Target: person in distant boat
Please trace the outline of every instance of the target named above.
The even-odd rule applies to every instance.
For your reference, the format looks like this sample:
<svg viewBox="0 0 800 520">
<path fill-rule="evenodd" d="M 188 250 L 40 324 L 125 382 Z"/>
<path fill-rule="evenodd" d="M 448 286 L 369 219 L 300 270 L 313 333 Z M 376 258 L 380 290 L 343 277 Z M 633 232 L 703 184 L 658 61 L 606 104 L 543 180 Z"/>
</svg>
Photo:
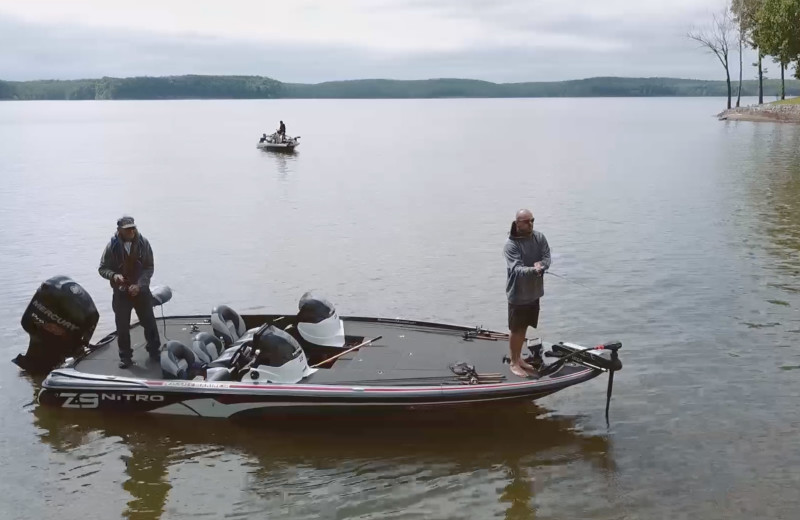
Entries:
<svg viewBox="0 0 800 520">
<path fill-rule="evenodd" d="M 261 139 L 260 137 L 259 143 L 263 143 L 267 141 L 267 137 L 265 133 L 263 133 Z"/>
<path fill-rule="evenodd" d="M 285 140 L 286 128 L 284 123 L 281 119 L 278 131 L 278 133 L 281 139 L 281 142 L 285 142 Z"/>
<path fill-rule="evenodd" d="M 147 350 L 151 359 L 159 359 L 161 342 L 153 310 L 151 293 L 149 286 L 154 270 L 153 252 L 148 240 L 138 232 L 134 219 L 130 216 L 123 216 L 117 220 L 117 231 L 105 248 L 100 261 L 99 274 L 109 280 L 113 291 L 112 308 L 115 314 L 115 319 L 120 361 L 119 368 L 128 368 L 133 364 L 130 334 L 131 312 L 134 308 L 144 330 Z"/>
<path fill-rule="evenodd" d="M 540 298 L 544 295 L 543 284 L 544 273 L 550 267 L 551 259 L 548 242 L 542 233 L 533 229 L 534 217 L 529 209 L 521 209 L 517 213 L 504 248 L 504 254 L 507 266 L 507 278 L 506 291 L 508 303 L 508 324 L 510 331 L 509 345 L 511 359 L 510 368 L 512 373 L 520 377 L 527 377 L 527 371 L 533 371 L 534 367 L 522 359 L 521 353 L 528 326 L 537 328 L 540 309 Z"/>
</svg>

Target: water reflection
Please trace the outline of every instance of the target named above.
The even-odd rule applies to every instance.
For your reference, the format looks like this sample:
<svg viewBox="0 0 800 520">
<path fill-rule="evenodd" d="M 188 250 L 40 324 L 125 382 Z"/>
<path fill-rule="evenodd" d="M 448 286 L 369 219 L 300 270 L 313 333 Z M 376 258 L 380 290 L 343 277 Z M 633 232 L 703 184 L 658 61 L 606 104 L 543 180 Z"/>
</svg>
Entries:
<svg viewBox="0 0 800 520">
<path fill-rule="evenodd" d="M 298 156 L 298 152 L 293 151 L 284 151 L 260 150 L 265 157 L 270 159 L 274 163 L 280 179 L 285 179 L 288 174 L 292 172 L 293 165 Z"/>
<path fill-rule="evenodd" d="M 122 515 L 128 518 L 161 518 L 173 503 L 185 514 L 208 513 L 207 508 L 220 508 L 219 513 L 247 516 L 256 511 L 270 511 L 271 516 L 316 517 L 322 512 L 337 510 L 337 516 L 378 515 L 402 511 L 430 516 L 429 506 L 440 509 L 438 516 L 462 516 L 472 500 L 475 507 L 486 507 L 485 496 L 476 497 L 476 487 L 488 486 L 487 491 L 497 494 L 506 518 L 534 518 L 537 512 L 537 494 L 544 488 L 536 479 L 557 481 L 564 468 L 579 463 L 599 471 L 603 477 L 615 473 L 610 440 L 604 436 L 588 435 L 577 430 L 575 417 L 548 417 L 545 410 L 530 403 L 496 410 L 482 409 L 449 413 L 421 413 L 412 417 L 404 414 L 309 420 L 274 420 L 269 423 L 237 422 L 146 415 L 128 417 L 38 407 L 34 410 L 35 424 L 42 429 L 40 439 L 59 453 L 70 454 L 98 440 L 113 438 L 127 448 L 124 488 L 132 497 Z M 216 481 L 216 503 L 203 505 L 197 479 Z M 231 489 L 242 469 L 247 475 L 240 489 Z"/>
<path fill-rule="evenodd" d="M 800 207 L 800 142 L 796 142 L 790 147 L 795 153 L 790 155 L 786 154 L 779 158 L 779 163 L 775 165 L 780 169 L 777 176 L 772 179 L 772 187 L 769 199 L 772 214 L 768 214 L 768 225 L 767 232 L 776 247 L 771 251 L 778 257 L 777 268 L 792 276 L 797 276 L 800 265 Z M 800 291 L 800 287 L 794 286 L 795 290 Z"/>
<path fill-rule="evenodd" d="M 738 312 L 738 322 L 748 328 L 745 332 L 751 344 L 765 344 L 785 348 L 796 346 L 793 336 L 800 332 L 800 322 L 796 310 L 800 305 L 800 219 L 800 127 L 793 125 L 770 124 L 744 127 L 749 132 L 742 132 L 727 152 L 729 165 L 742 196 L 735 192 L 728 202 L 739 225 L 740 235 L 733 237 L 740 275 L 735 296 L 750 303 L 741 306 Z M 797 360 L 786 360 L 790 353 L 781 353 L 775 362 L 783 369 L 797 367 Z"/>
<path fill-rule="evenodd" d="M 779 274 L 796 276 L 800 267 L 800 219 L 800 129 L 793 125 L 774 125 L 757 129 L 754 133 L 755 144 L 747 147 L 744 173 L 749 180 L 750 190 L 753 196 L 756 220 L 770 240 L 764 247 L 774 258 L 767 265 L 778 270 Z M 794 287 L 794 292 L 800 292 L 800 287 Z"/>
</svg>

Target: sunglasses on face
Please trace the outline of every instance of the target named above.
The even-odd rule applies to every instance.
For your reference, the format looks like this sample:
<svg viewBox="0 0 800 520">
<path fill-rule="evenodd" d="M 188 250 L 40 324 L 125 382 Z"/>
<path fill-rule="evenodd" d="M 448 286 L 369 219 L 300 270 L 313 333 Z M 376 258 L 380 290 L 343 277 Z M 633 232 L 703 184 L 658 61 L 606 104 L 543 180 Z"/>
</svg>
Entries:
<svg viewBox="0 0 800 520">
<path fill-rule="evenodd" d="M 521 220 L 516 220 L 516 222 L 521 223 L 528 223 L 532 224 L 533 223 L 535 219 L 533 218 L 529 219 Z"/>
</svg>

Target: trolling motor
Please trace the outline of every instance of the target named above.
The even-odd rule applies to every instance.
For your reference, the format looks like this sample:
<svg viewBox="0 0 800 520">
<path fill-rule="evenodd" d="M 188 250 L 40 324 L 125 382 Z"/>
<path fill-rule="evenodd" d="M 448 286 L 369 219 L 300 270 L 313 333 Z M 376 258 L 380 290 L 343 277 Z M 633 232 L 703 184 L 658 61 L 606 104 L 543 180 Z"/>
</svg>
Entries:
<svg viewBox="0 0 800 520">
<path fill-rule="evenodd" d="M 62 363 L 66 357 L 80 354 L 91 338 L 99 319 L 99 314 L 91 297 L 82 286 L 67 276 L 55 276 L 44 281 L 34 295 L 21 319 L 21 325 L 30 337 L 29 345 L 26 353 L 17 355 L 12 361 L 24 370 L 34 374 L 46 373 Z"/>
<path fill-rule="evenodd" d="M 561 343 L 553 345 L 553 351 L 554 355 L 562 354 L 559 360 L 551 364 L 544 367 L 540 370 L 540 375 L 544 376 L 552 374 L 559 370 L 568 360 L 575 359 L 583 364 L 595 367 L 609 372 L 609 380 L 607 390 L 607 399 L 605 413 L 607 424 L 609 423 L 609 409 L 613 386 L 614 372 L 622 369 L 622 363 L 619 358 L 618 351 L 622 346 L 621 341 L 611 341 L 598 346 L 579 349 L 567 344 Z M 595 354 L 589 351 L 610 351 L 610 360 Z"/>
</svg>

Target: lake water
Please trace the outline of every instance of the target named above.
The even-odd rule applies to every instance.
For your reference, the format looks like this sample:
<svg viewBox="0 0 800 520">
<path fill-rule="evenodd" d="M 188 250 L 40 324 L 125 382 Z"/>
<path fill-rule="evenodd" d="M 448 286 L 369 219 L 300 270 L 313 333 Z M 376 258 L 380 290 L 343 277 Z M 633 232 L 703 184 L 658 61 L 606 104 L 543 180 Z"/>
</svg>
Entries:
<svg viewBox="0 0 800 520">
<path fill-rule="evenodd" d="M 800 126 L 716 121 L 724 103 L 721 99 L 513 99 L 505 100 L 331 100 L 0 103 L 0 397 L 1 517 L 26 519 L 149 518 L 724 518 L 796 518 L 800 512 L 800 205 Z M 520 407 L 460 414 L 447 420 L 394 418 L 385 421 L 234 424 L 227 421 L 108 416 L 44 409 L 32 402 L 39 385 L 9 361 L 28 344 L 18 320 L 38 285 L 51 275 L 68 274 L 89 290 L 102 316 L 95 339 L 113 329 L 110 288 L 96 273 L 100 255 L 121 213 L 131 213 L 155 250 L 155 283 L 170 284 L 175 294 L 165 314 L 204 314 L 223 302 L 242 312 L 294 312 L 301 293 L 313 288 L 336 304 L 341 314 L 399 317 L 505 329 L 503 244 L 515 210 L 529 206 L 553 250 L 553 265 L 542 302 L 540 334 L 548 340 L 584 343 L 621 339 L 624 370 L 616 375 L 610 428 L 604 422 L 605 377 Z M 281 118 L 302 143 L 293 156 L 257 151 L 257 137 L 274 130 Z"/>
</svg>

